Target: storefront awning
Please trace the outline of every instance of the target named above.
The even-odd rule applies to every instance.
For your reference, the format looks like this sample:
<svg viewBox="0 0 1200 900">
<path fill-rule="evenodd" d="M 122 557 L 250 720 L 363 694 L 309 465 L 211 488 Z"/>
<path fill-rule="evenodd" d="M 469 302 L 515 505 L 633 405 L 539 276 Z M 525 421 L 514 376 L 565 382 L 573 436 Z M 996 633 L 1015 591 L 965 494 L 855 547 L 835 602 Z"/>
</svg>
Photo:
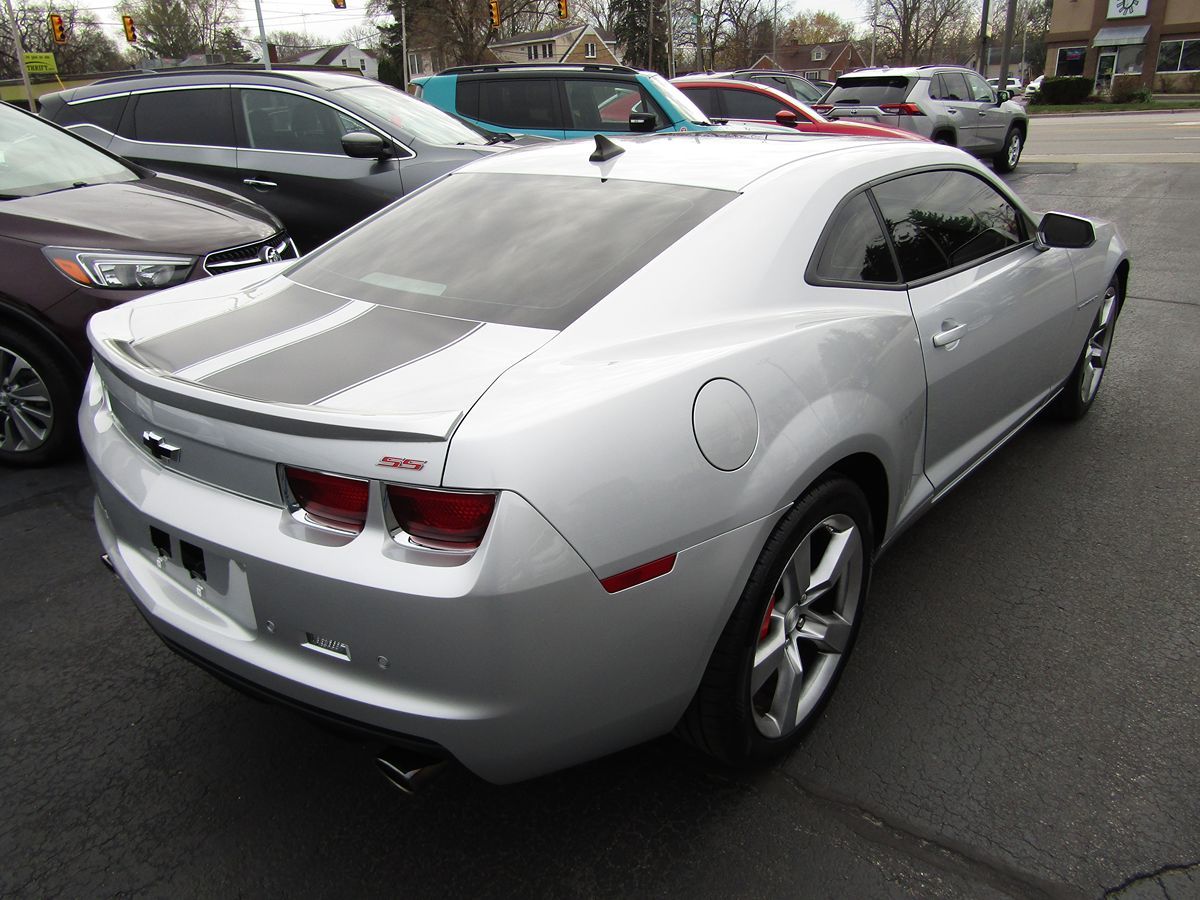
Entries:
<svg viewBox="0 0 1200 900">
<path fill-rule="evenodd" d="M 1149 25 L 1142 26 L 1110 27 L 1103 28 L 1098 31 L 1091 42 L 1093 47 L 1132 45 L 1143 45 L 1149 30 Z"/>
</svg>

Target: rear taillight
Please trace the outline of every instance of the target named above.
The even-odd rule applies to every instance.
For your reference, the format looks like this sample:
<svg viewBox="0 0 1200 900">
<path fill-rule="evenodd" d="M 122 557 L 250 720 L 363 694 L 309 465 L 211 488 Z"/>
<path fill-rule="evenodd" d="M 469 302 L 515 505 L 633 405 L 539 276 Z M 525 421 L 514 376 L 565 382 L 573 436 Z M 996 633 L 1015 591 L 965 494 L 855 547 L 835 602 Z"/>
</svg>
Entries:
<svg viewBox="0 0 1200 900">
<path fill-rule="evenodd" d="M 811 107 L 818 112 L 823 114 L 830 111 L 835 107 L 831 104 L 818 104 Z"/>
<path fill-rule="evenodd" d="M 368 481 L 286 466 L 284 472 L 288 489 L 295 504 L 313 524 L 355 534 L 361 532 L 365 524 L 368 506 Z"/>
<path fill-rule="evenodd" d="M 897 104 L 881 104 L 879 108 L 884 112 L 910 116 L 922 116 L 924 115 L 920 108 L 916 104 L 908 103 L 901 103 Z"/>
<path fill-rule="evenodd" d="M 415 542 L 438 549 L 470 550 L 479 546 L 486 531 L 495 506 L 496 494 L 489 493 L 431 490 L 395 485 L 386 485 L 386 493 L 389 505 L 398 526 Z"/>
</svg>

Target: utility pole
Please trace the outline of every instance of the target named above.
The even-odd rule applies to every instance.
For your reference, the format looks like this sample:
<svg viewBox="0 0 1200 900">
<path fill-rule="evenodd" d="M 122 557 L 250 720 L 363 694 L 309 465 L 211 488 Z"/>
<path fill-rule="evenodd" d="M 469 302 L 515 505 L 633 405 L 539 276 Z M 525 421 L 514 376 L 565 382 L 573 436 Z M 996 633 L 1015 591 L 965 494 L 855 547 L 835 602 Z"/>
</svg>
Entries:
<svg viewBox="0 0 1200 900">
<path fill-rule="evenodd" d="M 260 0 L 255 0 L 255 7 L 257 18 L 258 26 L 263 52 L 263 62 L 265 70 L 271 70 L 270 49 L 268 45 Z"/>
<path fill-rule="evenodd" d="M 696 46 L 695 51 L 695 71 L 700 72 L 704 71 L 704 67 L 702 41 L 702 15 L 701 0 L 695 0 L 695 4 L 693 16 L 694 21 Z"/>
<path fill-rule="evenodd" d="M 982 6 L 979 42 L 978 71 L 983 77 L 987 78 L 987 40 L 989 16 L 989 0 L 982 0 Z"/>
<path fill-rule="evenodd" d="M 1007 90 L 1010 52 L 1015 21 L 1016 5 L 1017 0 L 1008 0 L 1005 28 L 1002 46 L 1002 57 L 998 85 L 998 90 Z"/>
<path fill-rule="evenodd" d="M 401 1 L 401 40 L 402 62 L 402 89 L 407 92 L 411 74 L 409 70 L 409 63 L 407 51 L 406 18 L 406 4 Z"/>
<path fill-rule="evenodd" d="M 37 108 L 24 57 L 23 47 L 17 20 L 10 0 L 4 0 L 12 28 L 12 38 L 14 51 L 19 67 L 28 100 L 30 112 L 37 114 Z"/>
<path fill-rule="evenodd" d="M 673 39 L 674 35 L 672 1 L 668 0 L 666 7 L 667 23 L 666 22 L 667 33 L 666 38 L 667 42 L 668 62 L 668 79 L 673 79 L 676 74 Z"/>
<path fill-rule="evenodd" d="M 878 0 L 874 0 L 872 20 L 871 44 L 869 65 L 874 68 L 875 62 L 877 38 L 878 10 Z"/>
<path fill-rule="evenodd" d="M 648 56 L 647 69 L 653 71 L 654 69 L 653 57 L 654 37 L 654 0 L 649 0 L 648 7 L 649 28 L 648 35 Z"/>
<path fill-rule="evenodd" d="M 773 6 L 772 27 L 772 49 L 771 58 L 774 65 L 778 66 L 777 57 L 777 43 L 778 21 L 778 0 L 774 0 Z"/>
</svg>

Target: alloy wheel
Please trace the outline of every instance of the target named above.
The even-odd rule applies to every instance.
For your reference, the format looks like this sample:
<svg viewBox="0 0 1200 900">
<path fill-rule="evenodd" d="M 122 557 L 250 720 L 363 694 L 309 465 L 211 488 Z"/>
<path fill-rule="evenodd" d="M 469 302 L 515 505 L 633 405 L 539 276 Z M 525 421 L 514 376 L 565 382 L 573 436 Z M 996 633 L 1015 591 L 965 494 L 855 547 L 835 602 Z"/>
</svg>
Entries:
<svg viewBox="0 0 1200 900">
<path fill-rule="evenodd" d="M 1010 138 L 1007 150 L 1007 162 L 1010 170 L 1016 167 L 1019 160 L 1022 147 L 1022 142 L 1020 134 L 1014 131 Z"/>
<path fill-rule="evenodd" d="M 0 451 L 25 452 L 36 450 L 45 443 L 53 425 L 54 413 L 49 388 L 35 369 L 22 357 L 8 348 L 0 346 Z"/>
<path fill-rule="evenodd" d="M 1118 303 L 1118 287 L 1114 284 L 1110 284 L 1103 295 L 1102 304 L 1093 327 L 1093 332 L 1084 351 L 1083 368 L 1079 382 L 1080 398 L 1085 404 L 1090 402 L 1098 391 L 1111 346 Z"/>
<path fill-rule="evenodd" d="M 758 732 L 769 738 L 782 738 L 794 731 L 815 710 L 832 682 L 851 641 L 859 607 L 864 565 L 864 547 L 860 530 L 849 516 L 837 513 L 822 520 L 805 536 L 788 562 L 772 594 L 760 631 L 750 677 L 751 709 Z"/>
</svg>

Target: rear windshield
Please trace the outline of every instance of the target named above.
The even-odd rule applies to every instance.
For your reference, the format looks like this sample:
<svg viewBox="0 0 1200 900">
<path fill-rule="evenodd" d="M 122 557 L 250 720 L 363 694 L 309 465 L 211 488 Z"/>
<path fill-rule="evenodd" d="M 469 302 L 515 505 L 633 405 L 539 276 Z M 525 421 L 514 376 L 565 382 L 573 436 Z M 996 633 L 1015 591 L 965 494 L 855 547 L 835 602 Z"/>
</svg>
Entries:
<svg viewBox="0 0 1200 900">
<path fill-rule="evenodd" d="M 883 103 L 899 103 L 905 101 L 911 84 L 907 78 L 896 76 L 883 76 L 881 77 L 849 78 L 840 78 L 822 103 L 828 104 L 877 106 Z"/>
<path fill-rule="evenodd" d="M 346 297 L 404 309 L 496 323 L 561 330 L 695 226 L 736 196 L 733 192 L 685 186 L 590 177 L 457 173 L 414 195 L 302 261 L 287 275 L 300 284 Z"/>
</svg>

